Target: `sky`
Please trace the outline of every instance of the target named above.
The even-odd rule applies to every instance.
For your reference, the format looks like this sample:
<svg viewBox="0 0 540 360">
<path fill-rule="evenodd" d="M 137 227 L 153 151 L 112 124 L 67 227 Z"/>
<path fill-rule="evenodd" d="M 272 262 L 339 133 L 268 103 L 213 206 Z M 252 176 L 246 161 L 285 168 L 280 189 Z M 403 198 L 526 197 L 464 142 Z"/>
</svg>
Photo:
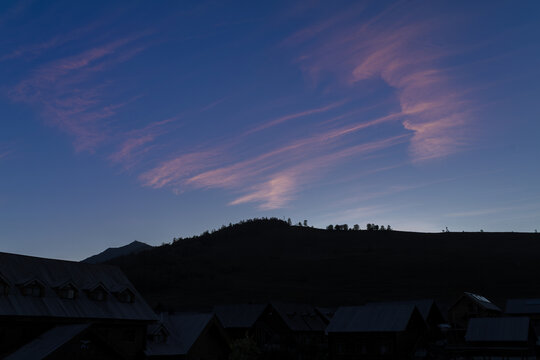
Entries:
<svg viewBox="0 0 540 360">
<path fill-rule="evenodd" d="M 0 1 L 0 251 L 75 260 L 136 240 L 155 245 L 254 217 L 277 217 L 324 228 L 329 224 L 379 224 L 406 231 L 533 231 L 540 228 L 540 41 L 540 1 L 268 1 L 223 2 L 219 1 L 19 1 Z"/>
</svg>

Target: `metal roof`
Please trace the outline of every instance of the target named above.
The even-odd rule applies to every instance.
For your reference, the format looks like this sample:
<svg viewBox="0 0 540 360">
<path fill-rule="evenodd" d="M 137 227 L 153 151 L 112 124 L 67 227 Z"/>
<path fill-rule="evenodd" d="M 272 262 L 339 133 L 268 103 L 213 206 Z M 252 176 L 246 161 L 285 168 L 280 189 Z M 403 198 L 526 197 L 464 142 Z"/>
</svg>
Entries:
<svg viewBox="0 0 540 360">
<path fill-rule="evenodd" d="M 23 346 L 13 353 L 5 358 L 7 360 L 43 359 L 58 349 L 90 326 L 90 324 L 76 324 L 74 325 L 70 325 L 58 326 L 46 332 L 27 344 Z"/>
<path fill-rule="evenodd" d="M 316 311 L 317 311 L 325 318 L 328 323 L 334 315 L 337 310 L 337 307 L 316 307 Z"/>
<path fill-rule="evenodd" d="M 508 299 L 506 305 L 506 314 L 540 314 L 540 299 Z"/>
<path fill-rule="evenodd" d="M 526 342 L 529 338 L 530 320 L 526 317 L 502 317 L 500 318 L 473 318 L 469 320 L 469 322 L 465 338 L 469 342 L 494 342 L 498 341 L 503 342 Z"/>
<path fill-rule="evenodd" d="M 2 278 L 6 280 L 10 288 L 8 295 L 0 295 L 0 316 L 56 317 L 60 318 L 133 320 L 148 321 L 158 320 L 153 311 L 125 276 L 119 268 L 113 266 L 89 264 L 77 262 L 42 258 L 4 253 L 0 253 L 0 273 Z M 127 288 L 134 293 L 133 303 L 120 302 L 113 294 L 109 294 L 104 301 L 96 301 L 89 298 L 84 290 L 93 288 L 98 284 L 102 284 L 107 291 L 112 292 Z M 32 280 L 36 280 L 44 286 L 42 297 L 23 296 L 18 286 Z M 54 288 L 63 283 L 71 283 L 79 291 L 74 299 L 64 299 L 58 296 Z"/>
<path fill-rule="evenodd" d="M 370 302 L 365 305 L 370 306 L 385 305 L 383 306 L 392 305 L 415 305 L 418 310 L 422 316 L 424 320 L 427 320 L 431 309 L 435 304 L 434 299 L 422 299 L 418 300 L 401 301 L 379 302 Z"/>
<path fill-rule="evenodd" d="M 214 307 L 214 312 L 224 328 L 251 328 L 268 306 L 267 304 L 232 304 L 230 305 L 219 305 Z"/>
<path fill-rule="evenodd" d="M 484 296 L 468 292 L 464 292 L 464 293 L 467 297 L 471 299 L 481 306 L 489 310 L 493 310 L 496 311 L 501 312 L 501 309 L 491 302 L 491 301 L 484 297 Z"/>
<path fill-rule="evenodd" d="M 326 330 L 328 333 L 335 332 L 400 332 L 405 330 L 413 314 L 418 311 L 414 305 L 397 305 L 371 306 L 340 307 L 331 320 Z"/>
<path fill-rule="evenodd" d="M 193 345 L 215 316 L 210 313 L 181 313 L 179 314 L 165 316 L 162 321 L 163 326 L 168 332 L 167 342 L 161 343 L 154 343 L 150 341 L 147 342 L 147 348 L 145 352 L 147 356 L 186 355 Z"/>
<path fill-rule="evenodd" d="M 289 328 L 293 331 L 307 331 L 324 332 L 327 325 L 323 318 L 317 312 L 313 306 L 302 304 L 271 303 L 272 307 L 277 311 Z"/>
</svg>

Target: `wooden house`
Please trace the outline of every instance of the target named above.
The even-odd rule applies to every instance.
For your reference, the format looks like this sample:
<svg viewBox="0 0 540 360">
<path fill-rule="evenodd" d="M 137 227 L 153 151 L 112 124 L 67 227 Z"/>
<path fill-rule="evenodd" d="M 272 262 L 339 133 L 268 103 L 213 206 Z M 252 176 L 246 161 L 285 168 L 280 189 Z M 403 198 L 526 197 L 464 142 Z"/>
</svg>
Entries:
<svg viewBox="0 0 540 360">
<path fill-rule="evenodd" d="M 113 266 L 88 264 L 76 262 L 41 258 L 4 253 L 0 253 L 0 357 L 24 358 L 24 354 L 41 349 L 48 349 L 52 351 L 42 358 L 71 357 L 85 359 L 117 358 L 134 359 L 143 355 L 145 344 L 147 325 L 157 319 L 154 313 L 134 287 L 119 269 Z"/>
<path fill-rule="evenodd" d="M 231 340 L 243 338 L 247 336 L 253 338 L 262 350 L 269 348 L 277 348 L 282 341 L 283 334 L 287 332 L 287 328 L 281 317 L 270 304 L 233 304 L 231 305 L 220 305 L 215 307 L 214 311 Z"/>
<path fill-rule="evenodd" d="M 372 359 L 412 359 L 425 356 L 427 329 L 426 324 L 417 308 L 413 305 L 393 305 L 342 307 L 338 309 L 327 328 L 329 347 L 329 358 L 333 360 Z"/>
<path fill-rule="evenodd" d="M 265 359 L 281 358 L 285 359 L 284 353 L 286 349 L 294 346 L 294 340 L 287 325 L 280 314 L 269 304 L 231 304 L 215 306 L 214 311 L 224 328 L 231 341 L 249 337 L 253 339 L 264 356 Z"/>
<path fill-rule="evenodd" d="M 207 359 L 218 360 L 227 360 L 230 352 L 229 341 L 225 332 L 217 317 L 213 314 L 185 313 L 179 313 L 172 315 L 164 315 L 159 323 L 148 328 L 148 337 L 147 348 L 145 352 L 147 359 L 170 359 L 193 360 Z"/>
<path fill-rule="evenodd" d="M 485 360 L 506 359 L 536 359 L 535 351 L 536 335 L 528 317 L 501 317 L 497 318 L 474 318 L 469 321 L 465 337 L 465 346 L 455 348 L 449 352 L 450 357 L 454 359 L 481 359 Z"/>
<path fill-rule="evenodd" d="M 327 337 L 325 332 L 328 322 L 313 306 L 305 304 L 277 303 L 272 303 L 272 307 L 281 318 L 286 327 L 286 331 L 281 334 L 282 338 L 282 349 L 287 351 L 289 358 L 302 359 L 316 359 L 319 355 L 327 353 Z"/>
<path fill-rule="evenodd" d="M 485 297 L 474 293 L 465 292 L 448 310 L 448 321 L 455 329 L 464 331 L 467 327 L 469 319 L 481 317 L 496 317 L 500 316 L 502 312 L 501 309 Z"/>
</svg>

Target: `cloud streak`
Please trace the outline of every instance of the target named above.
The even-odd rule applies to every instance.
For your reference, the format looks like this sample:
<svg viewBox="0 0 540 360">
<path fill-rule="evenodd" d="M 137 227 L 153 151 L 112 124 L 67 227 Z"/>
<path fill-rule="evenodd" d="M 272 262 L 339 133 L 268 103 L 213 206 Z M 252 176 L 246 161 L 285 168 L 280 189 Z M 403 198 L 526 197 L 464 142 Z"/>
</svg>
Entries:
<svg viewBox="0 0 540 360">
<path fill-rule="evenodd" d="M 76 151 L 87 151 L 92 152 L 110 136 L 110 130 L 106 122 L 116 114 L 118 110 L 136 99 L 125 100 L 114 103 L 107 101 L 103 95 L 110 82 L 106 81 L 96 82 L 94 75 L 128 60 L 144 49 L 144 45 L 134 45 L 135 41 L 149 33 L 142 32 L 135 35 L 118 39 L 73 55 L 56 60 L 42 66 L 33 71 L 31 75 L 17 84 L 9 93 L 12 100 L 29 104 L 38 107 L 49 124 L 54 126 L 73 137 Z"/>
<path fill-rule="evenodd" d="M 326 112 L 333 109 L 341 106 L 347 102 L 347 100 L 342 100 L 327 105 L 325 106 L 302 111 L 282 116 L 258 126 L 252 129 L 247 131 L 244 135 L 248 135 L 279 125 L 288 121 L 312 115 Z"/>
<path fill-rule="evenodd" d="M 322 26 L 320 31 L 303 33 L 302 39 L 307 43 L 298 59 L 301 68 L 315 80 L 326 74 L 336 74 L 343 84 L 351 86 L 364 82 L 380 79 L 392 88 L 399 102 L 401 109 L 403 127 L 414 134 L 409 148 L 412 160 L 419 161 L 443 157 L 461 150 L 465 139 L 465 130 L 472 120 L 470 105 L 461 95 L 463 91 L 451 81 L 451 75 L 441 64 L 451 51 L 433 45 L 432 34 L 441 32 L 443 21 L 416 20 L 407 18 L 406 12 L 395 11 L 391 9 L 368 21 L 357 23 L 336 24 L 332 27 Z"/>
<path fill-rule="evenodd" d="M 126 169 L 132 168 L 143 155 L 147 153 L 155 147 L 152 143 L 159 137 L 169 132 L 171 125 L 173 125 L 179 120 L 180 116 L 175 117 L 160 121 L 152 122 L 143 128 L 130 131 L 124 136 L 125 138 L 121 143 L 116 151 L 109 156 L 109 159 L 114 163 L 122 164 L 125 170 Z"/>
</svg>

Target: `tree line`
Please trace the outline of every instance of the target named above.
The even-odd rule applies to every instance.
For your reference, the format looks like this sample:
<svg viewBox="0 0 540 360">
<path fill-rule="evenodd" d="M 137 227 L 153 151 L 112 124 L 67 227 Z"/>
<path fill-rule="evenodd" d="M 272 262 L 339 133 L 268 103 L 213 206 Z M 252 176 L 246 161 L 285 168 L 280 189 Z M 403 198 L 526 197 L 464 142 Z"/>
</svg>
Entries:
<svg viewBox="0 0 540 360">
<path fill-rule="evenodd" d="M 348 224 L 341 224 L 343 225 L 338 224 L 334 225 L 331 224 L 326 227 L 326 230 L 331 230 L 346 231 L 350 230 L 357 231 L 362 230 L 358 224 L 356 224 L 351 228 L 349 228 Z M 391 226 L 387 224 L 387 226 L 368 223 L 366 226 L 366 231 L 391 231 L 393 230 Z"/>
</svg>

